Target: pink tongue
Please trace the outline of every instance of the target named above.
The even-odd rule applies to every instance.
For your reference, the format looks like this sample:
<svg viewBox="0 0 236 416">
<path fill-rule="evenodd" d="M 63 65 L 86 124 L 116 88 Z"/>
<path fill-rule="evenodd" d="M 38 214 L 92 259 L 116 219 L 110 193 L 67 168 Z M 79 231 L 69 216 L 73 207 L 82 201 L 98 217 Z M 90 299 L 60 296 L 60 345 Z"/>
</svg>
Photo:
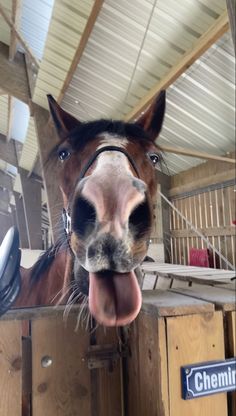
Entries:
<svg viewBox="0 0 236 416">
<path fill-rule="evenodd" d="M 89 285 L 89 309 L 94 318 L 101 324 L 108 326 L 122 326 L 130 323 L 135 319 L 140 310 L 142 301 L 140 289 L 135 275 L 133 271 L 122 274 L 117 273 L 112 276 L 104 277 L 94 273 L 90 273 L 89 278 L 90 278 Z"/>
</svg>

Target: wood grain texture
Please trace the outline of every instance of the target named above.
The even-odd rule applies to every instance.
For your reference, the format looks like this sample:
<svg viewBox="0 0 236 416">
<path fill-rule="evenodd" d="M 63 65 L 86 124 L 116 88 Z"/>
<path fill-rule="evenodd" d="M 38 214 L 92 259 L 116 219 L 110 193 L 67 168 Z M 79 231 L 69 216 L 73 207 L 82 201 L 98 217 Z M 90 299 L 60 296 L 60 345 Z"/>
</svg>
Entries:
<svg viewBox="0 0 236 416">
<path fill-rule="evenodd" d="M 97 406 L 94 413 L 97 416 L 123 416 L 123 409 L 122 402 L 123 398 L 122 383 L 122 364 L 120 359 L 114 366 L 114 368 L 110 371 L 106 368 L 96 369 L 97 373 L 96 382 L 97 386 L 96 395 L 96 402 L 95 400 Z M 108 328 L 105 331 L 103 328 L 99 328 L 96 332 L 96 341 L 99 346 L 106 345 L 110 344 L 118 347 L 118 337 L 116 329 Z"/>
<path fill-rule="evenodd" d="M 209 286 L 195 285 L 194 287 L 188 288 L 179 288 L 174 290 L 175 292 L 198 299 L 213 303 L 215 304 L 216 308 L 225 311 L 235 311 L 236 307 L 235 300 L 235 293 L 231 290 L 223 289 Z"/>
<path fill-rule="evenodd" d="M 224 333 L 222 312 L 216 312 L 213 314 L 204 314 L 174 317 L 167 318 L 167 333 L 168 355 L 168 376 L 169 382 L 170 416 L 207 416 L 211 415 L 218 416 L 227 416 L 227 395 L 224 393 L 186 401 L 181 398 L 181 389 L 180 366 L 214 360 L 220 360 L 225 358 L 224 343 Z"/>
<path fill-rule="evenodd" d="M 169 291 L 150 291 L 148 290 L 143 293 L 143 301 L 142 310 L 156 316 L 174 316 L 190 314 L 196 314 L 206 312 L 214 312 L 214 305 L 205 301 L 193 298 Z"/>
<path fill-rule="evenodd" d="M 0 416 L 21 416 L 21 400 L 22 378 L 22 358 L 21 335 L 21 322 L 11 321 L 0 321 Z"/>
<path fill-rule="evenodd" d="M 34 416 L 89 416 L 91 411 L 90 382 L 90 375 L 85 357 L 89 344 L 89 334 L 82 330 L 75 331 L 76 321 L 76 317 L 69 316 L 66 326 L 61 318 L 43 318 L 32 322 L 32 379 L 33 383 L 32 400 L 32 410 Z M 49 356 L 52 360 L 52 365 L 44 369 L 40 363 L 44 356 Z"/>
<path fill-rule="evenodd" d="M 129 342 L 130 344 L 130 356 L 128 360 L 128 416 L 169 416 L 168 389 L 167 366 L 166 347 L 165 322 L 163 318 L 158 318 L 141 312 L 138 319 L 131 325 Z"/>
</svg>

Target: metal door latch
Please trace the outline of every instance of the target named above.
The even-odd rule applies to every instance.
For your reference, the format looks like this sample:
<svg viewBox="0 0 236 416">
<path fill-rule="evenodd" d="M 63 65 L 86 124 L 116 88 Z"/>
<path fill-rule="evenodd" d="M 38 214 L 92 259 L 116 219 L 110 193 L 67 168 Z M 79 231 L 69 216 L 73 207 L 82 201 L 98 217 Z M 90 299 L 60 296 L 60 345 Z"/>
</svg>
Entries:
<svg viewBox="0 0 236 416">
<path fill-rule="evenodd" d="M 88 368 L 91 370 L 101 368 L 107 368 L 111 372 L 113 371 L 117 363 L 122 357 L 127 356 L 127 350 L 124 346 L 120 351 L 120 347 L 117 345 L 108 344 L 106 345 L 94 345 L 89 347 L 86 357 L 88 364 Z"/>
</svg>

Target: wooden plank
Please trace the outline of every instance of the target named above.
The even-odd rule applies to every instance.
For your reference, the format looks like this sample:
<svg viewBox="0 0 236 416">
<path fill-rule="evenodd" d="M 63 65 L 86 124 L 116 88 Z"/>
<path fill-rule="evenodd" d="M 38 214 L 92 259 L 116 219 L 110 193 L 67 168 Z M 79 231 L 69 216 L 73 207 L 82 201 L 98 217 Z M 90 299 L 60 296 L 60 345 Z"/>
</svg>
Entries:
<svg viewBox="0 0 236 416">
<path fill-rule="evenodd" d="M 21 322 L 11 321 L 0 321 L 0 376 L 0 416 L 21 416 L 21 410 L 22 406 L 21 401 L 22 377 L 22 358 L 21 335 Z"/>
<path fill-rule="evenodd" d="M 12 138 L 9 142 L 7 142 L 6 137 L 0 133 L 0 158 L 4 161 L 16 167 L 18 166 L 18 164 L 15 146 L 15 142 Z M 1 61 L 1 57 L 0 59 Z"/>
<path fill-rule="evenodd" d="M 230 236 L 235 236 L 235 227 L 233 226 L 220 226 L 220 228 L 218 227 L 198 228 L 198 232 L 199 231 L 205 236 L 216 236 L 214 237 L 227 235 Z M 188 238 L 196 236 L 196 235 L 195 231 L 190 229 L 186 230 L 181 229 L 183 230 L 175 230 L 171 231 L 171 235 L 175 238 Z"/>
<path fill-rule="evenodd" d="M 162 151 L 175 154 L 178 154 L 190 156 L 200 158 L 207 160 L 212 160 L 224 162 L 232 164 L 236 164 L 236 160 L 226 157 L 224 157 L 216 155 L 212 155 L 208 153 L 201 152 L 189 149 L 183 148 L 177 148 L 169 146 L 164 146 L 162 145 L 161 147 Z"/>
<path fill-rule="evenodd" d="M 220 360 L 225 358 L 224 343 L 224 334 L 222 312 L 216 312 L 212 314 L 203 314 L 187 316 L 172 317 L 167 318 L 168 368 L 169 389 L 170 411 L 170 416 L 197 416 L 202 415 L 227 416 L 227 394 L 222 394 L 184 401 L 181 397 L 181 387 L 180 366 L 214 360 Z"/>
<path fill-rule="evenodd" d="M 172 186 L 168 193 L 168 197 L 173 197 L 184 193 L 203 188 L 207 186 L 222 183 L 235 178 L 235 169 L 231 169 L 226 171 L 216 173 L 211 176 L 207 175 L 202 178 L 198 179 L 194 179 L 193 181 L 190 180 L 182 185 L 176 186 Z"/>
<path fill-rule="evenodd" d="M 58 103 L 60 104 L 61 103 L 65 93 L 73 77 L 75 71 L 79 63 L 87 43 L 90 35 L 92 31 L 99 13 L 103 4 L 104 0 L 95 0 L 89 17 L 77 48 L 75 54 L 63 85 L 58 98 Z"/>
<path fill-rule="evenodd" d="M 41 184 L 38 182 L 28 177 L 28 172 L 20 167 L 18 170 L 19 172 L 22 186 L 22 190 L 24 209 L 29 246 L 30 249 L 42 249 L 42 232 L 41 228 L 42 220 L 42 211 L 41 188 Z"/>
<path fill-rule="evenodd" d="M 41 165 L 43 169 L 42 173 L 47 197 L 47 203 L 50 225 L 52 232 L 54 243 L 60 236 L 60 227 L 58 227 L 58 223 L 61 216 L 63 205 L 62 196 L 59 187 L 59 165 L 54 164 L 52 169 L 50 164 L 46 163 L 48 159 L 48 156 L 53 147 L 59 142 L 54 128 L 49 121 L 49 112 L 36 104 L 33 105 L 34 117 L 40 157 Z"/>
<path fill-rule="evenodd" d="M 8 98 L 8 114 L 7 129 L 7 133 L 6 138 L 8 142 L 11 138 L 11 134 L 13 119 L 13 100 L 12 96 L 9 95 Z"/>
<path fill-rule="evenodd" d="M 167 316 L 174 316 L 190 314 L 196 314 L 206 312 L 214 312 L 214 305 L 208 302 L 203 301 L 176 293 L 172 292 L 171 290 L 167 291 L 150 291 L 148 290 L 143 292 L 143 298 L 142 311 L 158 316 L 162 317 Z"/>
<path fill-rule="evenodd" d="M 128 414 L 138 416 L 152 416 L 156 415 L 161 416 L 169 416 L 168 389 L 167 367 L 166 344 L 165 323 L 164 319 L 151 316 L 141 312 L 137 319 L 132 325 L 130 329 L 130 336 L 129 341 L 130 351 L 130 355 L 128 359 L 128 392 L 127 396 L 128 402 Z M 148 342 L 144 341 L 148 338 Z"/>
<path fill-rule="evenodd" d="M 8 94 L 13 96 L 26 103 L 26 104 L 30 104 L 30 96 L 27 76 L 24 57 L 22 53 L 17 52 L 13 63 L 8 60 L 9 52 L 9 47 L 1 42 L 0 43 L 0 88 Z"/>
<path fill-rule="evenodd" d="M 95 401 L 96 407 L 94 410 L 94 415 L 99 416 L 123 416 L 123 399 L 122 382 L 121 384 L 122 376 L 122 363 L 120 359 L 111 372 L 107 368 L 103 368 L 93 371 L 97 371 L 96 384 L 97 385 L 96 396 L 97 396 Z M 99 346 L 106 345 L 110 344 L 118 347 L 118 337 L 117 330 L 113 328 L 109 328 L 105 329 L 100 327 L 96 332 L 96 342 Z M 95 404 L 93 402 L 92 406 Z M 92 381 L 93 383 L 93 376 Z"/>
<path fill-rule="evenodd" d="M 76 316 L 69 315 L 66 326 L 61 318 L 43 318 L 32 321 L 32 355 L 33 359 L 32 366 L 32 412 L 34 416 L 50 416 L 55 415 L 60 416 L 71 415 L 90 416 L 91 402 L 90 392 L 91 387 L 90 382 L 90 375 L 85 357 L 89 344 L 89 333 L 81 329 L 75 332 L 76 322 Z M 53 363 L 47 367 L 42 367 L 42 359 L 49 356 Z"/>
<path fill-rule="evenodd" d="M 210 302 L 215 304 L 216 308 L 225 311 L 235 311 L 236 307 L 235 300 L 235 294 L 233 291 L 225 289 L 223 290 L 216 287 L 212 287 L 197 285 L 194 286 L 189 288 L 172 289 L 177 293 L 183 294 L 192 298 L 200 299 L 205 301 Z"/>
<path fill-rule="evenodd" d="M 191 50 L 186 52 L 182 59 L 178 63 L 173 66 L 167 75 L 162 78 L 161 81 L 156 84 L 138 103 L 125 117 L 125 120 L 128 121 L 135 119 L 148 105 L 150 105 L 154 98 L 161 90 L 165 90 L 178 78 L 213 44 L 228 30 L 229 26 L 227 11 L 225 11 L 213 24 L 198 40 L 194 46 Z"/>
</svg>

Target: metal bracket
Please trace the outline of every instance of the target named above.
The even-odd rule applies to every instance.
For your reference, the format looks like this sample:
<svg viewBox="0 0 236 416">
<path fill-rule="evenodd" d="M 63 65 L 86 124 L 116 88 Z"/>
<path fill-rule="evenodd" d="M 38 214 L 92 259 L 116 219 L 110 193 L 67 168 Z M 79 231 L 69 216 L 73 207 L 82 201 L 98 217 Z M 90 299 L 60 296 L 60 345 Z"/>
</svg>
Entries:
<svg viewBox="0 0 236 416">
<path fill-rule="evenodd" d="M 110 344 L 105 345 L 94 345 L 89 347 L 86 357 L 88 363 L 88 367 L 90 370 L 102 368 L 107 368 L 109 372 L 113 371 L 117 363 L 122 357 L 127 356 L 127 350 L 125 347 L 120 350 L 121 347 Z"/>
</svg>

